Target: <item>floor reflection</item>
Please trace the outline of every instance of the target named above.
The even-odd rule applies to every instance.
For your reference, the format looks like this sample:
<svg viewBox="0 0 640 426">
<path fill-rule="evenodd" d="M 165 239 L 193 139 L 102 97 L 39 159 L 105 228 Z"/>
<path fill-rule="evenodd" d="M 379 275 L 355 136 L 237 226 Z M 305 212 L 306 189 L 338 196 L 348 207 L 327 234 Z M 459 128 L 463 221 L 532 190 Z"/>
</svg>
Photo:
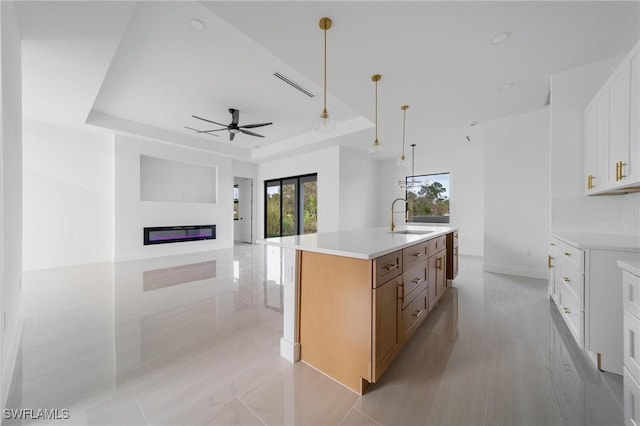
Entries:
<svg viewBox="0 0 640 426">
<path fill-rule="evenodd" d="M 380 381 L 361 397 L 304 363 L 290 364 L 279 356 L 279 339 L 282 334 L 282 255 L 273 247 L 242 245 L 228 250 L 114 264 L 87 265 L 25 273 L 26 321 L 7 408 L 69 408 L 72 419 L 54 424 L 166 425 L 217 424 L 261 424 L 516 425 L 622 425 L 622 409 L 611 389 L 620 387 L 615 377 L 608 381 L 577 348 L 563 322 L 546 297 L 545 281 L 482 272 L 482 258 L 460 257 L 460 273 L 453 286 L 419 328 Z M 145 272 L 161 270 L 153 279 Z M 34 419 L 23 424 L 46 424 Z"/>
</svg>

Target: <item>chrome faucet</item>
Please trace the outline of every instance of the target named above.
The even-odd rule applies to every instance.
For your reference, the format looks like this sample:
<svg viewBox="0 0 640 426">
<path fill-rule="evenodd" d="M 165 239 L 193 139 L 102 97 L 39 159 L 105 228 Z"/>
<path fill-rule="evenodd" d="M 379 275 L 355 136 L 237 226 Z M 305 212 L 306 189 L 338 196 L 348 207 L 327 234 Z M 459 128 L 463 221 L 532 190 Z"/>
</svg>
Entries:
<svg viewBox="0 0 640 426">
<path fill-rule="evenodd" d="M 397 201 L 403 201 L 407 202 L 406 199 L 402 198 L 397 198 L 392 202 L 391 209 L 391 223 L 390 228 L 392 233 L 393 232 L 395 228 L 394 213 L 394 206 Z M 407 218 L 408 214 L 408 213 L 406 205 L 405 206 L 405 215 Z"/>
</svg>

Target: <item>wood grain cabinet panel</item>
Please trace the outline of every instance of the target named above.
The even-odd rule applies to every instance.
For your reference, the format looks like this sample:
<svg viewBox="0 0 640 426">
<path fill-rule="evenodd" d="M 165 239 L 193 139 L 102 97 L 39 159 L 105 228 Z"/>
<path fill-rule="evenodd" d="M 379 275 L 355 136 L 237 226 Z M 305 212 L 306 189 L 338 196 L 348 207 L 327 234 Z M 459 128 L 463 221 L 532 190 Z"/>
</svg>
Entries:
<svg viewBox="0 0 640 426">
<path fill-rule="evenodd" d="M 398 277 L 372 290 L 373 294 L 374 312 L 373 318 L 374 322 L 373 346 L 374 348 L 374 361 L 373 382 L 377 381 L 400 350 L 402 340 L 400 323 L 401 301 L 398 296 L 398 291 L 402 284 L 402 277 Z"/>
</svg>

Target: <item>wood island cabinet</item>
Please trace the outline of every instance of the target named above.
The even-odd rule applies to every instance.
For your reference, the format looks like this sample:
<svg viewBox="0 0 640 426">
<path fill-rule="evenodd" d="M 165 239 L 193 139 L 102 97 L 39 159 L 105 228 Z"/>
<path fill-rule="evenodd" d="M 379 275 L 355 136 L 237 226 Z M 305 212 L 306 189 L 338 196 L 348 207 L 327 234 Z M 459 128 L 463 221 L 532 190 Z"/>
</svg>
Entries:
<svg viewBox="0 0 640 426">
<path fill-rule="evenodd" d="M 442 235 L 369 260 L 307 251 L 300 251 L 300 275 L 299 326 L 301 359 L 360 394 L 364 393 L 368 385 L 378 380 L 447 289 L 447 235 Z"/>
</svg>

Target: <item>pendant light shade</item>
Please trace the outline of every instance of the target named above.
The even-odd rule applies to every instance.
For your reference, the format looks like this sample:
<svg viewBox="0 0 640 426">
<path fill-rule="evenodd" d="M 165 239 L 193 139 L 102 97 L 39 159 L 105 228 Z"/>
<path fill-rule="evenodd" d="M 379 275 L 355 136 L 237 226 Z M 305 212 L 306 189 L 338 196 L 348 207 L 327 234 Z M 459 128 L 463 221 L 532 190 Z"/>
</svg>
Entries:
<svg viewBox="0 0 640 426">
<path fill-rule="evenodd" d="M 378 83 L 381 79 L 381 75 L 375 74 L 370 78 L 375 84 L 375 138 L 373 143 L 369 147 L 368 152 L 373 155 L 377 154 L 382 151 L 382 147 L 378 139 Z"/>
<path fill-rule="evenodd" d="M 409 107 L 408 105 L 405 105 L 400 108 L 403 110 L 403 121 L 402 144 L 402 150 L 400 158 L 397 161 L 397 166 L 402 167 L 406 167 L 408 166 L 408 162 L 405 156 L 405 144 L 406 122 L 406 112 Z"/>
<path fill-rule="evenodd" d="M 319 20 L 319 25 L 324 34 L 324 51 L 323 55 L 324 73 L 324 93 L 323 110 L 316 122 L 315 127 L 316 131 L 326 133 L 335 131 L 335 121 L 334 117 L 330 115 L 327 109 L 327 35 L 326 37 L 327 30 L 331 28 L 332 24 L 331 18 L 324 17 Z"/>
</svg>

